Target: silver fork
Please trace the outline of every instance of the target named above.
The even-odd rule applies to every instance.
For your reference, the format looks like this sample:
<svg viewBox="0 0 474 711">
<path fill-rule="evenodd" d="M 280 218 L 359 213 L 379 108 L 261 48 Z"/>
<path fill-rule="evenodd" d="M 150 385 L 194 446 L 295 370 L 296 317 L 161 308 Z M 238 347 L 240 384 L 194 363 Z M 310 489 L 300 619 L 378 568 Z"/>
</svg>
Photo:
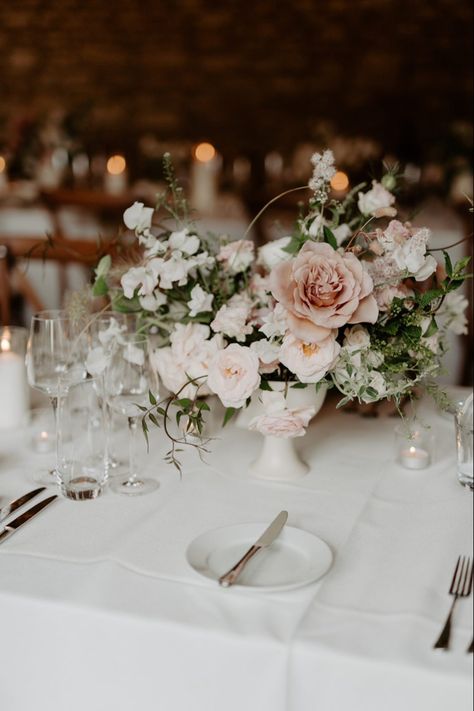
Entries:
<svg viewBox="0 0 474 711">
<path fill-rule="evenodd" d="M 471 594 L 473 579 L 473 565 L 471 557 L 459 556 L 455 569 L 449 593 L 454 598 L 446 621 L 443 629 L 433 648 L 438 649 L 448 650 L 450 645 L 451 629 L 452 617 L 457 600 L 461 597 L 467 597 Z"/>
</svg>

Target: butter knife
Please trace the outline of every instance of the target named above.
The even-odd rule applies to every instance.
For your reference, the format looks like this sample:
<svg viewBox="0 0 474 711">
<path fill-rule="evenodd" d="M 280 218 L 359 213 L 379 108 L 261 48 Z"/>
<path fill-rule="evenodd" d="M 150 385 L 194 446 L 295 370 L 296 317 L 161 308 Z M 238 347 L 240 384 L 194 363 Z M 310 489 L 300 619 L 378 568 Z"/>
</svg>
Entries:
<svg viewBox="0 0 474 711">
<path fill-rule="evenodd" d="M 41 493 L 46 490 L 46 487 L 39 487 L 16 499 L 9 504 L 1 508 L 0 509 L 0 523 L 2 522 L 16 510 L 18 509 L 35 497 Z"/>
<path fill-rule="evenodd" d="M 237 579 L 241 574 L 247 563 L 258 553 L 262 550 L 269 547 L 276 539 L 280 534 L 288 519 L 288 511 L 282 511 L 275 519 L 256 542 L 233 568 L 219 578 L 219 584 L 223 587 L 229 587 L 236 583 Z"/>
<path fill-rule="evenodd" d="M 0 529 L 0 543 L 10 537 L 19 528 L 35 516 L 42 510 L 56 499 L 58 498 L 58 495 L 53 495 L 42 501 L 11 521 L 2 529 Z"/>
</svg>

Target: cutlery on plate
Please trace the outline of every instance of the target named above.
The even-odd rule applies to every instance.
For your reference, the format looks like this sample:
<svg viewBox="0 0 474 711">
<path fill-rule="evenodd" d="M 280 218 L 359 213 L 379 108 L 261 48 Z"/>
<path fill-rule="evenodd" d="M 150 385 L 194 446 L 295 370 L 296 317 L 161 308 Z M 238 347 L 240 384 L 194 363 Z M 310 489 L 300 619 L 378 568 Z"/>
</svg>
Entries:
<svg viewBox="0 0 474 711">
<path fill-rule="evenodd" d="M 280 534 L 288 519 L 288 511 L 282 511 L 275 519 L 256 542 L 235 565 L 229 571 L 219 578 L 219 584 L 223 587 L 229 587 L 235 584 L 248 562 L 258 553 L 262 550 L 270 546 Z"/>
<path fill-rule="evenodd" d="M 42 501 L 11 521 L 2 529 L 0 529 L 0 543 L 10 537 L 19 528 L 35 516 L 47 506 L 57 499 L 59 495 L 53 495 Z"/>
<path fill-rule="evenodd" d="M 9 504 L 1 508 L 0 509 L 0 522 L 4 521 L 8 516 L 28 502 L 35 497 L 41 493 L 46 490 L 46 487 L 39 487 L 16 499 Z"/>
<path fill-rule="evenodd" d="M 449 593 L 454 598 L 446 621 L 443 629 L 438 639 L 435 643 L 433 648 L 438 649 L 449 650 L 450 644 L 452 617 L 457 600 L 461 597 L 467 597 L 471 594 L 473 579 L 473 565 L 471 557 L 459 556 L 455 569 Z"/>
</svg>

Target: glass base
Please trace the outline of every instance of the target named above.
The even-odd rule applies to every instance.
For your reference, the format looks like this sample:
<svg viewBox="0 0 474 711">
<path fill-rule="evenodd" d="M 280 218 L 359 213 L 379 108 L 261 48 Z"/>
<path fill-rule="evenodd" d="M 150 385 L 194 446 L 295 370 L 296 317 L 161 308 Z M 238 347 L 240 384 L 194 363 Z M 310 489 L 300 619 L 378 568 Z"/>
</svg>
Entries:
<svg viewBox="0 0 474 711">
<path fill-rule="evenodd" d="M 160 483 L 153 479 L 139 479 L 132 481 L 128 479 L 124 480 L 115 480 L 110 483 L 110 488 L 116 493 L 132 496 L 137 495 L 147 494 L 152 492 L 159 488 Z"/>
<path fill-rule="evenodd" d="M 66 484 L 61 484 L 61 493 L 67 498 L 78 501 L 83 500 L 92 500 L 97 498 L 102 492 L 102 487 L 96 479 L 85 476 L 72 479 Z"/>
</svg>

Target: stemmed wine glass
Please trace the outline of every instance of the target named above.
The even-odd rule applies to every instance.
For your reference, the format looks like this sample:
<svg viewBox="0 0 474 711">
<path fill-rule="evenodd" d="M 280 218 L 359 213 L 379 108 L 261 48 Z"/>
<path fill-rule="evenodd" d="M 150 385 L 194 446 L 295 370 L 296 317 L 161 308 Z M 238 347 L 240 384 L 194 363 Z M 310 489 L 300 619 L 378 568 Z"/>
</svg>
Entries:
<svg viewBox="0 0 474 711">
<path fill-rule="evenodd" d="M 56 475 L 60 462 L 62 430 L 61 425 L 61 403 L 71 387 L 86 378 L 85 359 L 86 340 L 84 331 L 78 321 L 71 319 L 65 311 L 52 310 L 39 312 L 32 317 L 26 357 L 28 380 L 31 387 L 48 395 L 53 408 L 56 430 L 56 468 L 46 476 L 48 482 Z"/>
<path fill-rule="evenodd" d="M 107 430 L 107 462 L 109 470 L 117 469 L 123 464 L 112 452 L 110 448 L 110 437 L 112 430 L 112 412 L 106 396 L 105 383 L 105 373 L 107 365 L 115 349 L 121 341 L 123 335 L 127 333 L 132 334 L 136 332 L 137 324 L 137 315 L 133 314 L 110 311 L 92 315 L 89 325 L 88 334 L 90 347 L 87 364 L 89 370 L 95 378 L 94 382 L 103 407 L 104 424 Z"/>
<path fill-rule="evenodd" d="M 105 372 L 105 387 L 107 398 L 112 410 L 125 416 L 128 420 L 129 434 L 129 471 L 128 476 L 124 481 L 116 477 L 111 483 L 111 488 L 118 493 L 130 495 L 134 495 L 150 493 L 159 487 L 159 483 L 154 479 L 138 477 L 136 458 L 136 444 L 139 417 L 143 414 L 139 407 L 149 407 L 149 399 L 148 394 L 150 390 L 157 390 L 153 372 L 150 367 L 148 355 L 148 340 L 145 335 L 135 334 L 123 334 L 113 350 Z"/>
</svg>

